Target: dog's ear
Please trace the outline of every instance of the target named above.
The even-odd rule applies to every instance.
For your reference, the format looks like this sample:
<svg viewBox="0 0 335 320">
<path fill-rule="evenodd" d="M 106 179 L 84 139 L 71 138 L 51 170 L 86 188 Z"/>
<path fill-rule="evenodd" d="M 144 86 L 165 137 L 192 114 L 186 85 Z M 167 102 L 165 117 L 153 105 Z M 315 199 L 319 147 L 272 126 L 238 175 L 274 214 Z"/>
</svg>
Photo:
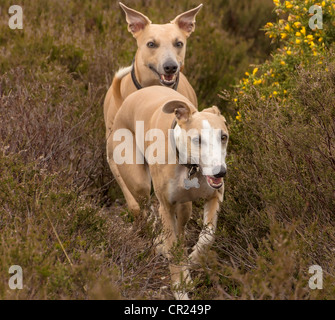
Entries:
<svg viewBox="0 0 335 320">
<path fill-rule="evenodd" d="M 162 111 L 169 114 L 174 113 L 178 121 L 180 121 L 185 122 L 189 120 L 194 112 L 196 112 L 196 108 L 192 105 L 188 105 L 188 104 L 182 101 L 178 100 L 174 100 L 167 102 L 163 107 Z"/>
<path fill-rule="evenodd" d="M 224 119 L 225 124 L 227 124 L 227 122 L 225 118 L 221 113 L 218 107 L 213 105 L 212 107 L 204 109 L 202 112 L 205 112 L 212 113 L 221 117 Z"/>
<path fill-rule="evenodd" d="M 221 116 L 221 113 L 218 107 L 216 106 L 212 106 L 211 108 L 207 108 L 202 111 L 204 112 L 213 113 L 213 114 Z"/>
<path fill-rule="evenodd" d="M 176 17 L 171 23 L 173 23 L 177 24 L 180 29 L 185 33 L 186 37 L 189 37 L 191 33 L 195 30 L 195 18 L 197 14 L 203 5 L 204 4 L 200 4 L 199 6 L 195 8 L 181 14 Z"/>
<path fill-rule="evenodd" d="M 146 16 L 141 13 L 126 6 L 123 3 L 119 2 L 120 7 L 122 8 L 126 15 L 126 20 L 128 24 L 128 31 L 132 33 L 135 38 L 138 34 L 138 32 L 142 31 L 147 25 L 151 24 L 151 22 Z"/>
</svg>

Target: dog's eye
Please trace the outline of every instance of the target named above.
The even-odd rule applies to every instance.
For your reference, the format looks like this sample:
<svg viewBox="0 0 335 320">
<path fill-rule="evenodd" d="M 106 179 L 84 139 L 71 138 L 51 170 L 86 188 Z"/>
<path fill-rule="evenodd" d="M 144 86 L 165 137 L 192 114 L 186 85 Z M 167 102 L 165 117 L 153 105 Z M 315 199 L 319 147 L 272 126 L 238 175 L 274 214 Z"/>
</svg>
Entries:
<svg viewBox="0 0 335 320">
<path fill-rule="evenodd" d="M 147 47 L 150 48 L 155 48 L 156 46 L 155 42 L 150 41 L 150 42 L 147 43 Z"/>
<path fill-rule="evenodd" d="M 193 143 L 196 144 L 200 144 L 201 142 L 201 138 L 199 137 L 194 137 L 192 140 Z"/>
<path fill-rule="evenodd" d="M 221 141 L 224 142 L 226 142 L 228 138 L 228 136 L 224 134 L 221 136 Z"/>
<path fill-rule="evenodd" d="M 177 41 L 175 45 L 177 48 L 182 48 L 184 44 L 182 43 L 184 42 L 178 41 Z"/>
</svg>

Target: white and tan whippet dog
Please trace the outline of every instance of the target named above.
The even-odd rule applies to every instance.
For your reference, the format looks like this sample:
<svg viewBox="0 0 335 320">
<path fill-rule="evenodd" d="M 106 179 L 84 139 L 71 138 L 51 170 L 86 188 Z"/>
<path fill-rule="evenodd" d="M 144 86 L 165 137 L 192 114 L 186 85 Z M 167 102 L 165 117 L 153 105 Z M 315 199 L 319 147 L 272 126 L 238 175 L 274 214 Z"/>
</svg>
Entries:
<svg viewBox="0 0 335 320">
<path fill-rule="evenodd" d="M 184 228 L 192 212 L 192 201 L 202 198 L 206 200 L 204 207 L 204 227 L 190 257 L 191 262 L 197 262 L 201 253 L 213 243 L 216 228 L 219 203 L 223 200 L 224 184 L 223 178 L 226 172 L 226 165 L 225 161 L 228 138 L 228 132 L 225 121 L 218 108 L 214 106 L 199 112 L 193 103 L 181 94 L 172 89 L 160 86 L 151 86 L 134 92 L 126 98 L 116 116 L 112 133 L 107 141 L 108 158 L 114 160 L 115 177 L 122 190 L 130 210 L 138 213 L 142 204 L 149 201 L 152 182 L 154 190 L 159 202 L 159 212 L 163 225 L 163 231 L 162 243 L 158 249 L 170 260 L 170 270 L 173 285 L 177 288 L 181 281 L 191 281 L 187 266 L 180 263 L 173 263 L 173 251 L 178 239 L 182 239 L 184 234 Z M 177 298 L 188 299 L 187 292 L 177 289 L 173 292 Z"/>
</svg>

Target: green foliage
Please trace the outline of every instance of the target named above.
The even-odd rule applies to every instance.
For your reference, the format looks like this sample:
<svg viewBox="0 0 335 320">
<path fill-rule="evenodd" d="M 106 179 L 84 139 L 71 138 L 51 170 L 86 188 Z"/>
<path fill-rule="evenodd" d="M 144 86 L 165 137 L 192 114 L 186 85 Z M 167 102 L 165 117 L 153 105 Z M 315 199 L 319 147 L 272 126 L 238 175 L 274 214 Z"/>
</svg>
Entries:
<svg viewBox="0 0 335 320">
<path fill-rule="evenodd" d="M 295 84 L 295 79 L 292 75 L 298 66 L 303 67 L 315 64 L 323 65 L 326 72 L 328 69 L 324 61 L 333 42 L 335 33 L 335 26 L 334 22 L 335 12 L 335 5 L 330 1 L 324 1 L 320 4 L 323 14 L 323 29 L 317 29 L 311 30 L 309 24 L 312 14 L 309 14 L 309 8 L 315 4 L 313 1 L 308 0 L 304 1 L 275 1 L 275 11 L 278 17 L 276 22 L 269 22 L 265 25 L 264 29 L 269 37 L 280 44 L 280 48 L 272 54 L 272 59 L 263 64 L 258 68 L 254 68 L 252 72 L 245 72 L 246 78 L 243 78 L 238 86 L 239 90 L 239 94 L 235 99 L 236 104 L 243 94 L 252 92 L 254 87 L 257 87 L 262 100 L 274 97 L 285 104 L 291 89 Z"/>
</svg>

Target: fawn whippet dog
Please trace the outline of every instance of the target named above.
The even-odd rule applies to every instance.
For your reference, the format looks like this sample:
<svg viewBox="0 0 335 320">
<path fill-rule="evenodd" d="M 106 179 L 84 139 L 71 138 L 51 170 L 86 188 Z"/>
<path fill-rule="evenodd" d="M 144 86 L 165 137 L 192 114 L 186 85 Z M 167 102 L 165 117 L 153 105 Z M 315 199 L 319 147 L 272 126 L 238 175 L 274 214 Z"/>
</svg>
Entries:
<svg viewBox="0 0 335 320">
<path fill-rule="evenodd" d="M 110 133 L 115 116 L 123 101 L 129 94 L 143 87 L 154 85 L 161 85 L 173 88 L 185 96 L 197 107 L 197 101 L 196 94 L 186 78 L 181 71 L 183 71 L 186 48 L 186 41 L 195 28 L 195 18 L 202 5 L 179 15 L 170 23 L 166 24 L 152 24 L 150 20 L 144 15 L 120 3 L 120 5 L 126 15 L 126 20 L 128 24 L 128 29 L 136 39 L 138 48 L 132 66 L 120 69 L 116 74 L 105 98 L 104 105 L 104 115 L 106 127 L 106 132 L 107 138 Z"/>
<path fill-rule="evenodd" d="M 223 199 L 224 183 L 223 178 L 226 172 L 225 158 L 228 140 L 228 133 L 224 118 L 218 108 L 214 106 L 199 112 L 193 103 L 184 96 L 172 89 L 160 86 L 151 86 L 134 92 L 126 98 L 115 118 L 112 135 L 107 139 L 107 150 L 109 159 L 113 158 L 118 171 L 116 178 L 122 190 L 130 210 L 139 208 L 141 202 L 149 200 L 152 181 L 154 190 L 159 202 L 159 214 L 163 224 L 163 233 L 158 246 L 158 251 L 166 256 L 170 261 L 169 265 L 172 283 L 175 288 L 174 293 L 176 298 L 188 299 L 187 292 L 180 289 L 182 281 L 189 282 L 190 278 L 187 266 L 179 262 L 174 263 L 174 247 L 179 239 L 183 240 L 184 228 L 192 213 L 192 201 L 201 198 L 206 200 L 204 207 L 204 227 L 190 256 L 191 262 L 197 262 L 201 253 L 213 243 L 216 227 L 219 204 Z"/>
</svg>

